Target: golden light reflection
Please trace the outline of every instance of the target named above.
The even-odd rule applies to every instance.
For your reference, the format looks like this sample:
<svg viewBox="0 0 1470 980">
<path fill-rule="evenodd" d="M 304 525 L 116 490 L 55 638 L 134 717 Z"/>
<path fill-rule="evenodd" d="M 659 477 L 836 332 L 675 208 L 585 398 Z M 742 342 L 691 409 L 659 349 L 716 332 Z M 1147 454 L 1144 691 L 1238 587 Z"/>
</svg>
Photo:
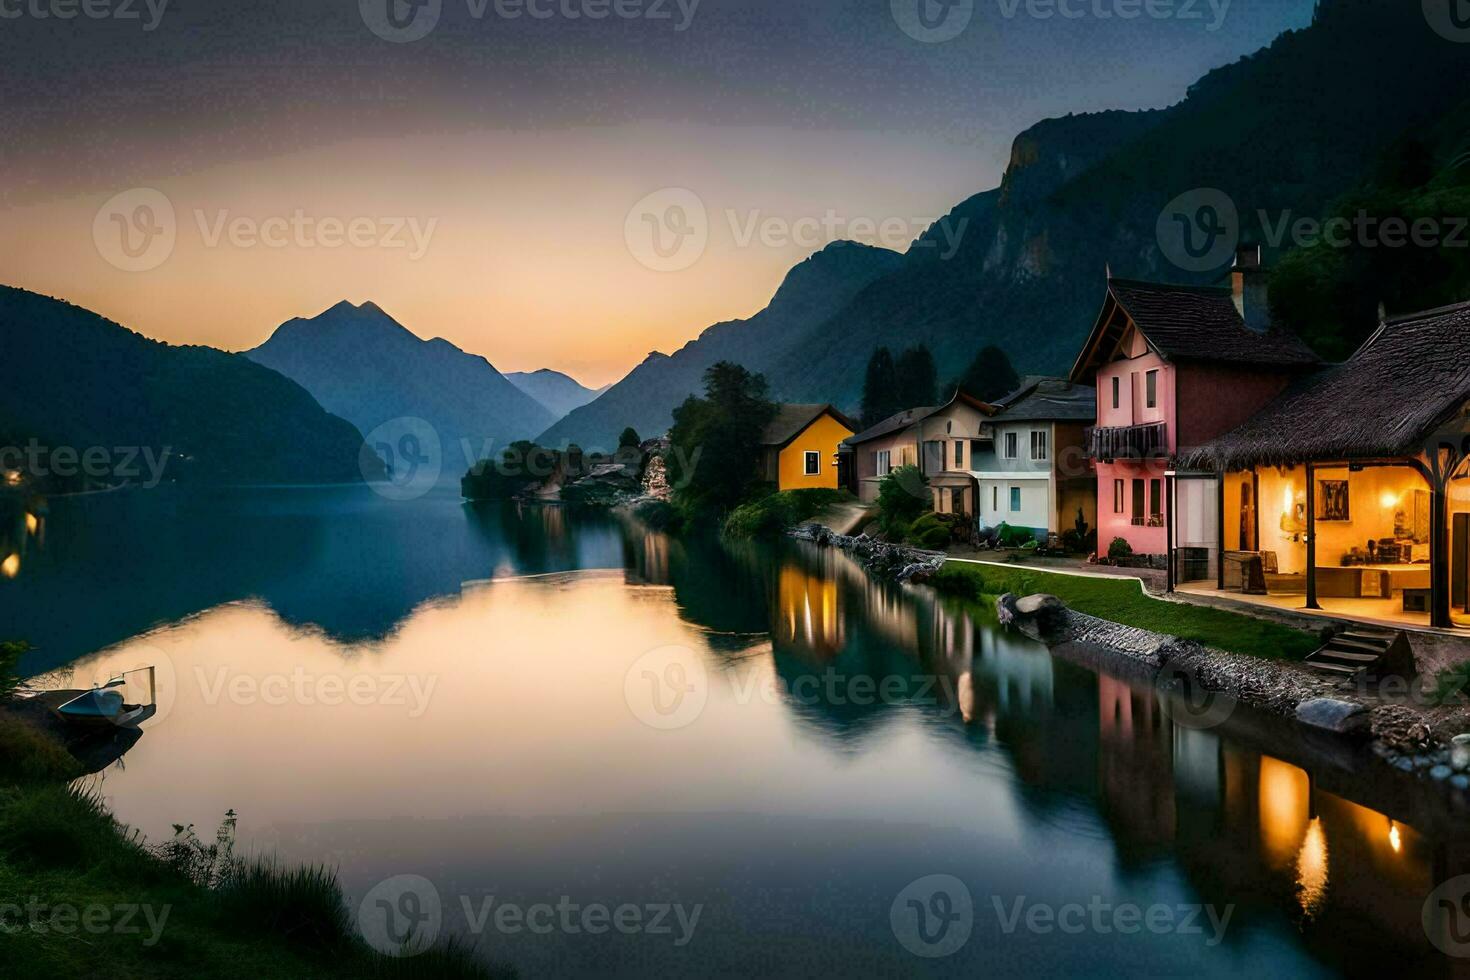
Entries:
<svg viewBox="0 0 1470 980">
<path fill-rule="evenodd" d="M 1402 842 L 1400 833 L 1398 828 L 1394 821 L 1390 819 L 1389 824 L 1388 839 L 1392 850 L 1396 853 L 1401 853 L 1402 849 Z"/>
<path fill-rule="evenodd" d="M 0 574 L 7 578 L 13 579 L 19 574 L 21 561 L 19 553 L 13 553 L 0 564 Z"/>
<path fill-rule="evenodd" d="M 1329 874 L 1328 865 L 1328 845 L 1321 818 L 1312 818 L 1297 858 L 1298 902 L 1304 914 L 1311 918 L 1320 910 L 1326 899 Z"/>
<path fill-rule="evenodd" d="M 843 621 L 839 614 L 837 583 L 832 579 L 807 573 L 797 565 L 786 565 L 781 570 L 779 582 L 779 622 L 781 639 L 823 653 L 834 653 L 844 645 Z"/>
<path fill-rule="evenodd" d="M 25 516 L 25 522 L 27 530 L 30 534 L 35 535 L 39 528 L 39 520 L 36 515 L 27 512 Z"/>
<path fill-rule="evenodd" d="M 1268 756 L 1262 756 L 1260 767 L 1259 817 L 1263 850 L 1270 863 L 1279 866 L 1288 865 L 1297 854 L 1310 817 L 1310 779 L 1306 772 L 1297 767 Z"/>
<path fill-rule="evenodd" d="M 21 483 L 22 477 L 22 473 L 17 470 L 7 470 L 5 473 L 5 482 L 11 486 L 17 486 Z"/>
</svg>

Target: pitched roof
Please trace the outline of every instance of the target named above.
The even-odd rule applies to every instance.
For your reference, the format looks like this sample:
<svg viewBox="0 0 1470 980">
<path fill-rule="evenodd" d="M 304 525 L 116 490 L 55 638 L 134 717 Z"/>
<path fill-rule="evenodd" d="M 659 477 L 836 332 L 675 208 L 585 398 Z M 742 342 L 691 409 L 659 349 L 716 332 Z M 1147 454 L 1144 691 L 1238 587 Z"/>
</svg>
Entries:
<svg viewBox="0 0 1470 980">
<path fill-rule="evenodd" d="M 951 400 L 941 405 L 913 408 L 902 411 L 851 437 L 844 441 L 844 445 L 855 445 L 888 435 L 918 423 L 947 409 L 958 402 L 963 402 L 987 415 L 993 415 L 996 411 L 995 407 L 958 390 Z"/>
<path fill-rule="evenodd" d="M 1302 340 L 1289 331 L 1276 327 L 1262 334 L 1248 328 L 1235 305 L 1230 287 L 1199 287 L 1109 278 L 1105 305 L 1072 373 L 1072 380 L 1085 380 L 1096 370 L 1099 353 L 1106 358 L 1110 352 L 1100 343 L 1108 338 L 1113 302 L 1139 327 L 1151 347 L 1168 360 L 1197 360 L 1247 365 L 1306 368 L 1321 364 L 1320 359 Z"/>
<path fill-rule="evenodd" d="M 995 402 L 998 411 L 996 417 L 1001 420 L 1030 421 L 1095 421 L 1097 410 L 1095 388 L 1077 384 L 1058 378 L 1029 378 L 1022 387 Z"/>
<path fill-rule="evenodd" d="M 1247 423 L 1201 448 L 1181 455 L 1181 465 L 1193 468 L 1244 468 L 1257 465 L 1291 465 L 1296 463 L 1408 457 L 1419 453 L 1427 440 L 1466 408 L 1470 396 L 1470 303 L 1388 320 L 1351 359 L 1298 381 Z M 1470 435 L 1470 419 L 1453 426 L 1462 438 Z"/>
<path fill-rule="evenodd" d="M 762 445 L 770 447 L 784 447 L 790 443 L 822 415 L 829 414 L 840 423 L 850 430 L 855 430 L 857 425 L 829 404 L 796 404 L 784 403 L 778 405 L 776 414 L 763 433 Z"/>
</svg>

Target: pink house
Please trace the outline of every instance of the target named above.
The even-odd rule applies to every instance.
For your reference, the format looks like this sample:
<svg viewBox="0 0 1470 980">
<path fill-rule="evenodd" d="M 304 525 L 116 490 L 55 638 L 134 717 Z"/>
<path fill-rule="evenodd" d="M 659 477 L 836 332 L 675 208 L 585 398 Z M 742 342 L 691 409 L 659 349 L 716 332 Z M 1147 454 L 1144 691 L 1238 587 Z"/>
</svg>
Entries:
<svg viewBox="0 0 1470 980">
<path fill-rule="evenodd" d="M 1097 426 L 1088 433 L 1089 452 L 1097 471 L 1099 550 L 1105 554 L 1114 538 L 1124 538 L 1136 554 L 1164 556 L 1168 550 L 1166 478 L 1174 458 L 1239 426 L 1279 394 L 1295 378 L 1321 362 L 1300 339 L 1271 325 L 1259 249 L 1245 249 L 1238 255 L 1230 288 L 1182 286 L 1109 278 L 1102 311 L 1073 369 L 1072 382 L 1095 386 L 1097 393 Z"/>
</svg>

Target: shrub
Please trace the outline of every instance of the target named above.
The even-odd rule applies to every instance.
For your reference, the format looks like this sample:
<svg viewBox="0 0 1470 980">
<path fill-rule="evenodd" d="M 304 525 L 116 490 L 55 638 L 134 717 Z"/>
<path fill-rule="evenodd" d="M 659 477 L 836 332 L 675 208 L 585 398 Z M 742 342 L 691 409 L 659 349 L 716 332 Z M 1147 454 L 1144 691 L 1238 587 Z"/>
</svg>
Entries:
<svg viewBox="0 0 1470 980">
<path fill-rule="evenodd" d="M 1126 539 L 1121 537 L 1115 537 L 1109 547 L 1108 554 L 1110 558 L 1116 560 L 1130 558 L 1134 553 L 1132 547 Z"/>
<path fill-rule="evenodd" d="M 907 533 L 907 540 L 920 547 L 931 550 L 940 550 L 951 542 L 951 525 L 944 521 L 942 516 L 932 513 L 927 513 L 920 516 L 910 527 Z"/>
<path fill-rule="evenodd" d="M 19 659 L 32 648 L 24 642 L 0 642 L 0 701 L 13 696 L 21 680 L 18 673 Z"/>
<path fill-rule="evenodd" d="M 998 541 L 1001 547 L 1010 548 L 1019 548 L 1034 540 L 1034 534 L 1030 529 L 1013 527 L 1004 523 L 1000 526 Z"/>
<path fill-rule="evenodd" d="M 164 868 L 142 846 L 135 835 L 125 831 L 110 814 L 99 791 L 93 787 L 79 788 L 63 785 L 44 785 L 18 792 L 0 806 L 0 852 L 9 860 L 48 870 L 71 870 L 143 880 L 158 880 Z"/>
<path fill-rule="evenodd" d="M 906 532 L 909 527 L 929 510 L 930 496 L 927 489 L 927 480 L 917 466 L 908 465 L 893 470 L 881 481 L 878 500 L 880 526 L 891 539 L 897 540 L 903 536 L 900 532 L 900 526 Z"/>
</svg>

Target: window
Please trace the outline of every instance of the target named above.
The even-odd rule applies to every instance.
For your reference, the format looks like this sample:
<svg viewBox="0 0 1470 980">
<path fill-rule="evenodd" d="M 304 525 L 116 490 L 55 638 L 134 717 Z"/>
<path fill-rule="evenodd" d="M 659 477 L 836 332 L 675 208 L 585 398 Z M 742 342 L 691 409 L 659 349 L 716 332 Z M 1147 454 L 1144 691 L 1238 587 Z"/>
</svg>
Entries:
<svg viewBox="0 0 1470 980">
<path fill-rule="evenodd" d="M 1149 512 L 1150 521 L 1148 526 L 1155 527 L 1163 525 L 1162 512 L 1162 481 L 1156 479 L 1150 481 Z"/>
<path fill-rule="evenodd" d="M 1019 434 L 1015 432 L 1006 432 L 1004 438 L 1004 458 L 1009 459 L 1018 459 L 1018 448 Z"/>
<path fill-rule="evenodd" d="M 999 511 L 999 490 L 998 486 L 992 486 L 992 511 L 997 512 Z"/>
<path fill-rule="evenodd" d="M 1112 389 L 1112 408 L 1116 410 L 1120 408 L 1120 377 L 1114 376 L 1111 381 Z"/>
<path fill-rule="evenodd" d="M 954 464 L 957 469 L 964 469 L 964 443 L 957 440 L 954 444 Z"/>
<path fill-rule="evenodd" d="M 1146 373 L 1146 404 L 1148 408 L 1156 408 L 1158 405 L 1158 370 L 1151 370 Z"/>
<path fill-rule="evenodd" d="M 1044 431 L 1032 431 L 1030 435 L 1031 443 L 1031 460 L 1036 461 L 1046 461 L 1048 457 L 1048 433 Z"/>
<path fill-rule="evenodd" d="M 1022 496 L 1020 487 L 1012 486 L 1010 489 L 1010 511 L 1015 514 L 1021 510 L 1021 504 Z"/>
<path fill-rule="evenodd" d="M 1132 523 L 1136 526 L 1143 526 L 1145 522 L 1144 505 L 1145 483 L 1144 479 L 1133 479 L 1132 484 Z"/>
<path fill-rule="evenodd" d="M 883 450 L 875 452 L 875 474 L 879 477 L 887 476 L 891 471 L 891 450 Z"/>
<path fill-rule="evenodd" d="M 1125 481 L 1121 479 L 1114 480 L 1114 513 L 1119 514 L 1124 513 L 1125 507 Z"/>
<path fill-rule="evenodd" d="M 804 473 L 808 476 L 812 476 L 819 475 L 821 471 L 821 453 L 814 451 L 808 451 L 804 453 Z"/>
</svg>

